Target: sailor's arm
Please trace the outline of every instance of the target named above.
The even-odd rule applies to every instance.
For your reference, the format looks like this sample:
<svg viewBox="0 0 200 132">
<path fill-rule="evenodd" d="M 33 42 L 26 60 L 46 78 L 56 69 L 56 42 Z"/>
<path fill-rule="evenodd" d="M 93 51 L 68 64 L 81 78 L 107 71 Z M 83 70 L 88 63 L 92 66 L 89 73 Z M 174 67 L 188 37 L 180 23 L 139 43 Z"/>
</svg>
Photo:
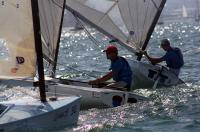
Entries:
<svg viewBox="0 0 200 132">
<path fill-rule="evenodd" d="M 143 51 L 143 53 L 152 64 L 154 65 L 163 61 L 163 59 L 161 58 L 153 58 L 148 55 L 146 51 Z"/>
<path fill-rule="evenodd" d="M 92 85 L 97 84 L 103 83 L 104 82 L 112 78 L 113 74 L 113 72 L 111 71 L 109 72 L 105 75 L 101 77 L 96 79 L 96 80 L 89 81 L 88 84 Z"/>
</svg>

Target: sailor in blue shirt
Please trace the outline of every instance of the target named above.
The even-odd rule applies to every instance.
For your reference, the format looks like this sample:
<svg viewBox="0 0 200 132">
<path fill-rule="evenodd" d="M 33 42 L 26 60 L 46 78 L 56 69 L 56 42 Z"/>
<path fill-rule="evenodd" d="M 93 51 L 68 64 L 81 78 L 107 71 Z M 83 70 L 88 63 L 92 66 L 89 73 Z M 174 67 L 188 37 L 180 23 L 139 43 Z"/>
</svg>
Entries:
<svg viewBox="0 0 200 132">
<path fill-rule="evenodd" d="M 163 57 L 159 58 L 153 58 L 148 55 L 147 52 L 142 53 L 150 60 L 152 64 L 156 64 L 160 62 L 165 61 L 167 65 L 168 68 L 169 66 L 169 70 L 176 74 L 178 76 L 180 72 L 180 69 L 184 64 L 183 56 L 180 49 L 179 48 L 175 48 L 170 46 L 170 42 L 166 39 L 163 39 L 161 42 L 161 46 L 166 52 L 166 53 Z"/>
<path fill-rule="evenodd" d="M 117 48 L 113 45 L 109 45 L 106 50 L 103 51 L 106 52 L 107 59 L 109 59 L 111 60 L 111 64 L 110 69 L 111 71 L 107 73 L 107 74 L 102 77 L 92 81 L 89 81 L 89 85 L 90 83 L 91 85 L 103 83 L 112 78 L 115 82 L 110 84 L 105 87 L 110 88 L 114 88 L 112 89 L 119 88 L 126 88 L 126 90 L 130 90 L 130 88 L 132 80 L 132 72 L 130 67 L 128 63 L 125 58 L 118 56 L 118 52 Z"/>
</svg>

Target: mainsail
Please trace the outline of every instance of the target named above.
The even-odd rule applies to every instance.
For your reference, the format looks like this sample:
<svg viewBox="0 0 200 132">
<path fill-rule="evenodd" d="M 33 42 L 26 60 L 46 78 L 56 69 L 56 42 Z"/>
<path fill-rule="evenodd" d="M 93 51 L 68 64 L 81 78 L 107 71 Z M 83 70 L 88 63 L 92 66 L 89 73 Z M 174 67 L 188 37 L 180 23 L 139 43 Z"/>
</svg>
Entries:
<svg viewBox="0 0 200 132">
<path fill-rule="evenodd" d="M 60 40 L 60 35 L 62 26 L 62 22 L 64 11 L 64 6 L 65 0 L 39 0 L 38 3 L 39 3 L 40 19 L 41 31 L 43 46 L 43 52 L 44 58 L 49 65 L 49 71 L 51 72 L 56 72 L 52 70 L 54 70 L 57 62 L 58 49 Z M 55 73 L 51 73 L 53 74 Z"/>
<path fill-rule="evenodd" d="M 167 0 L 66 0 L 66 8 L 77 16 L 90 24 L 94 26 L 99 30 L 107 35 L 113 39 L 117 39 L 121 44 L 130 49 L 137 52 L 142 49 L 144 50 L 149 40 L 157 21 L 166 1 Z"/>
<path fill-rule="evenodd" d="M 14 78 L 18 77 L 22 78 L 27 77 L 31 77 L 35 76 L 36 70 L 36 59 L 34 39 L 31 4 L 30 0 L 9 0 L 5 1 L 1 1 L 0 8 L 0 39 L 4 43 L 0 43 L 0 47 L 6 49 L 7 57 L 0 57 L 0 76 Z M 43 51 L 44 57 L 50 65 L 52 70 L 53 69 L 57 55 L 57 51 L 60 38 L 60 33 L 62 22 L 61 20 L 64 3 L 65 0 L 38 0 L 39 9 L 39 13 L 41 29 L 41 33 L 43 45 Z"/>
<path fill-rule="evenodd" d="M 7 56 L 0 59 L 0 76 L 3 77 L 9 77 L 13 78 L 20 77 L 32 77 L 35 75 L 36 69 L 36 59 L 34 38 L 33 27 L 32 17 L 31 2 L 30 0 L 23 0 L 19 1 L 15 0 L 9 0 L 5 1 L 1 1 L 0 8 L 0 37 L 3 41 L 3 43 L 0 43 L 0 47 L 4 47 L 5 50 L 6 48 Z"/>
</svg>

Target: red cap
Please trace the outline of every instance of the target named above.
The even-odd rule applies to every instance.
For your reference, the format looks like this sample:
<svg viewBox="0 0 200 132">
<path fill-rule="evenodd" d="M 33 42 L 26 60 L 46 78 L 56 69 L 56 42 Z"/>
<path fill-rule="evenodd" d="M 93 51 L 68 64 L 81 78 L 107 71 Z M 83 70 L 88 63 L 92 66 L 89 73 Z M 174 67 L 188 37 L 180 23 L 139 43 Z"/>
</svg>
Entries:
<svg viewBox="0 0 200 132">
<path fill-rule="evenodd" d="M 107 48 L 102 52 L 113 53 L 114 53 L 118 51 L 117 47 L 113 45 L 111 45 L 107 46 Z"/>
</svg>

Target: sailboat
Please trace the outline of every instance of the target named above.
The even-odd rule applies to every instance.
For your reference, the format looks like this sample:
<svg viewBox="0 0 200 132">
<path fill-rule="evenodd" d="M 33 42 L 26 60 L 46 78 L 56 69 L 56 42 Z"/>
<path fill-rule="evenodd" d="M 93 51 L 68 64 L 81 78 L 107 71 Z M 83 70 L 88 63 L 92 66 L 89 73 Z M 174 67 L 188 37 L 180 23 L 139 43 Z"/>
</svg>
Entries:
<svg viewBox="0 0 200 132">
<path fill-rule="evenodd" d="M 128 64 L 129 63 L 133 72 L 132 90 L 136 88 L 155 88 L 159 86 L 171 86 L 183 83 L 175 74 L 169 71 L 166 67 L 159 65 L 152 65 L 141 61 L 142 56 L 139 52 L 146 50 L 149 40 L 158 20 L 164 6 L 167 0 L 100 0 L 66 0 L 65 8 L 69 11 L 73 13 L 73 15 L 95 28 L 99 31 L 107 36 L 112 40 L 114 40 L 129 50 L 137 55 L 137 60 L 128 60 Z M 57 85 L 48 87 L 48 94 L 56 90 L 57 95 L 66 95 L 70 93 L 73 94 L 82 96 L 81 103 L 81 108 L 101 107 L 105 106 L 110 107 L 116 106 L 116 101 L 118 105 L 123 105 L 127 103 L 135 103 L 141 101 L 145 101 L 149 99 L 145 97 L 138 94 L 136 94 L 132 91 L 124 91 L 119 88 L 114 90 L 112 89 L 106 89 L 99 86 L 91 86 L 84 82 L 72 80 L 62 79 L 57 79 L 56 81 L 62 84 Z M 55 77 L 55 71 L 56 63 L 53 71 L 54 75 L 51 77 Z M 55 81 L 53 79 L 50 81 Z"/>
<path fill-rule="evenodd" d="M 65 0 L 19 0 L 10 0 L 8 1 L 1 1 L 0 8 L 0 39 L 4 40 L 5 43 L 0 46 L 4 46 L 8 55 L 0 60 L 0 72 L 1 82 L 12 80 L 10 81 L 18 80 L 21 84 L 25 81 L 30 83 L 29 87 L 39 87 L 40 91 L 40 99 L 24 99 L 4 101 L 0 103 L 0 131 L 12 131 L 28 129 L 32 130 L 39 129 L 43 129 L 47 130 L 77 124 L 80 106 L 80 96 L 73 96 L 53 98 L 50 99 L 46 97 L 45 89 L 46 85 L 44 79 L 44 66 L 43 59 L 48 53 L 47 47 L 53 46 L 54 48 L 59 43 L 65 4 Z M 34 77 L 38 77 L 38 81 L 34 81 Z M 53 57 L 49 55 L 48 58 Z"/>
<path fill-rule="evenodd" d="M 84 22 L 90 25 L 113 40 L 117 41 L 121 45 L 137 55 L 137 60 L 128 60 L 129 63 L 133 71 L 132 89 L 139 88 L 151 88 L 157 86 L 169 86 L 176 85 L 182 83 L 178 77 L 163 66 L 157 65 L 152 65 L 141 61 L 142 55 L 138 53 L 142 50 L 146 50 L 148 43 L 152 33 L 167 0 L 99 0 L 66 0 L 66 4 L 65 8 L 76 16 Z M 101 88 L 98 88 L 101 86 L 93 86 L 93 88 L 86 83 L 78 81 L 72 80 L 58 79 L 58 82 L 64 83 L 54 87 L 49 87 L 47 92 L 55 91 L 56 88 L 57 94 L 64 95 L 67 93 L 78 94 L 82 96 L 81 105 L 90 106 L 97 104 L 98 106 L 103 105 L 113 107 L 113 103 L 114 105 L 116 101 L 120 102 L 117 104 L 122 105 L 128 103 L 135 103 L 139 101 L 144 101 L 149 99 L 145 97 L 137 94 L 131 91 L 129 92 L 126 91 Z"/>
<path fill-rule="evenodd" d="M 183 18 L 187 18 L 188 16 L 187 10 L 185 6 L 186 5 L 182 5 L 182 16 Z"/>
</svg>

